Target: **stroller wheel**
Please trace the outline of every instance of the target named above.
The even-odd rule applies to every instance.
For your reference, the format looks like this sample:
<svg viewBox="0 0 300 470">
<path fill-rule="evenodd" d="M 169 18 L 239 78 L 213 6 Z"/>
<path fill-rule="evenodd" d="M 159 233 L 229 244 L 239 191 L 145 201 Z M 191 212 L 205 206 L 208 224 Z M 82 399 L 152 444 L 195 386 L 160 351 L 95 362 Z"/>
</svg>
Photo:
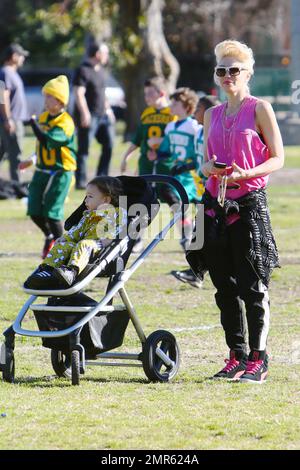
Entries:
<svg viewBox="0 0 300 470">
<path fill-rule="evenodd" d="M 73 350 L 71 354 L 71 373 L 72 385 L 79 385 L 80 379 L 80 352 L 77 350 Z"/>
<path fill-rule="evenodd" d="M 13 383 L 15 378 L 15 362 L 13 350 L 11 349 L 6 348 L 5 353 L 5 363 L 2 367 L 2 372 L 3 380 L 10 383 Z"/>
<path fill-rule="evenodd" d="M 157 330 L 149 335 L 143 347 L 142 359 L 144 372 L 150 381 L 155 382 L 168 382 L 174 378 L 179 368 L 180 360 L 180 353 L 178 345 L 174 336 L 170 332 L 162 330 Z"/>
<path fill-rule="evenodd" d="M 71 361 L 70 354 L 66 354 L 61 351 L 53 349 L 51 349 L 51 360 L 52 366 L 55 372 L 58 377 L 64 377 L 71 378 Z"/>
</svg>

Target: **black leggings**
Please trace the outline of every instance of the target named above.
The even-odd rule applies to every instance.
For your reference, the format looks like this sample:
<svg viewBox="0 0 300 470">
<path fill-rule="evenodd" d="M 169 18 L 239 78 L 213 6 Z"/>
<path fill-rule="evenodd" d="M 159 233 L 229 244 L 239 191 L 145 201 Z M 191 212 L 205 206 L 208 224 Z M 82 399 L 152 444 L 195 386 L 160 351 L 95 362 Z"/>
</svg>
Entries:
<svg viewBox="0 0 300 470">
<path fill-rule="evenodd" d="M 205 216 L 204 229 L 205 227 L 203 254 L 212 281 L 217 290 L 215 297 L 221 314 L 221 322 L 225 332 L 226 341 L 229 348 L 236 351 L 246 351 L 246 336 L 242 304 L 242 299 L 245 303 L 249 340 L 250 351 L 256 350 L 265 351 L 269 325 L 269 300 L 267 288 L 261 282 L 247 256 L 251 247 L 251 238 L 249 228 L 240 220 L 227 227 L 223 236 L 213 235 L 216 230 L 215 219 Z"/>
<path fill-rule="evenodd" d="M 61 221 L 41 216 L 31 216 L 32 221 L 40 228 L 46 237 L 53 235 L 54 239 L 56 239 L 62 236 L 63 232 L 63 226 Z"/>
</svg>

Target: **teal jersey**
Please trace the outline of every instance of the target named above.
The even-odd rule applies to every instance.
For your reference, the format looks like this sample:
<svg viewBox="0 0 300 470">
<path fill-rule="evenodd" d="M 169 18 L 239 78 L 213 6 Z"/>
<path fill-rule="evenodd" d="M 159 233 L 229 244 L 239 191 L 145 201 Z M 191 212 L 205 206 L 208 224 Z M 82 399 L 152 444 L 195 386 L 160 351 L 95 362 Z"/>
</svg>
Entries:
<svg viewBox="0 0 300 470">
<path fill-rule="evenodd" d="M 159 153 L 162 159 L 166 158 L 167 160 L 172 162 L 172 167 L 175 165 L 194 163 L 195 168 L 198 168 L 198 164 L 195 146 L 195 139 L 199 126 L 196 120 L 190 117 L 183 120 L 169 123 L 166 128 L 164 138 L 159 148 Z M 174 176 L 184 187 L 188 195 L 190 201 L 194 201 L 199 200 L 193 174 L 195 171 L 193 170 Z"/>
<path fill-rule="evenodd" d="M 204 129 L 202 125 L 199 125 L 199 128 L 196 134 L 195 139 L 195 150 L 197 163 L 197 167 L 195 168 L 194 177 L 197 193 L 197 199 L 201 199 L 203 194 L 205 190 L 205 183 L 207 178 L 202 174 L 201 169 L 202 165 L 204 161 Z"/>
</svg>

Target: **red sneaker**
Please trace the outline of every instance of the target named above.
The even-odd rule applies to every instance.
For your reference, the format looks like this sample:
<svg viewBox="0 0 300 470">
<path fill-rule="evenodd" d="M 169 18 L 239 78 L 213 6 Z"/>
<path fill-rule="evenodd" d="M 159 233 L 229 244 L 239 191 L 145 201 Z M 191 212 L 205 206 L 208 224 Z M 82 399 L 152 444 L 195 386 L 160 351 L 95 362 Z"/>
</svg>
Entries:
<svg viewBox="0 0 300 470">
<path fill-rule="evenodd" d="M 233 349 L 230 352 L 230 358 L 225 360 L 226 365 L 223 369 L 213 376 L 213 379 L 218 379 L 237 380 L 245 373 L 246 367 L 247 356 L 246 355 L 238 360 L 236 357 L 236 353 Z"/>
<path fill-rule="evenodd" d="M 265 382 L 268 372 L 268 355 L 266 354 L 264 358 L 258 356 L 257 351 L 255 351 L 253 355 L 254 357 L 249 356 L 251 360 L 247 360 L 247 365 L 245 373 L 240 377 L 240 382 L 245 382 L 257 384 L 261 384 Z M 257 357 L 254 356 L 257 354 Z"/>
<path fill-rule="evenodd" d="M 45 241 L 41 257 L 43 258 L 41 259 L 45 259 L 53 246 L 55 242 L 54 238 L 45 238 Z"/>
</svg>

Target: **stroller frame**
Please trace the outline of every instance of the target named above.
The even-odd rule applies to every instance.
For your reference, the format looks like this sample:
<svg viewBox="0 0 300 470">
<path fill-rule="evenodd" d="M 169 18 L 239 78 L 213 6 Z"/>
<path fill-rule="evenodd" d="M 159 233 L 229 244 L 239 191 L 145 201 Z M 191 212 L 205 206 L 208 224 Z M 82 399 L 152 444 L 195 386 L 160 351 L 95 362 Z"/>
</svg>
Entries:
<svg viewBox="0 0 300 470">
<path fill-rule="evenodd" d="M 108 254 L 84 279 L 67 289 L 61 290 L 40 290 L 24 289 L 30 296 L 19 312 L 14 322 L 4 333 L 5 341 L 1 344 L 0 355 L 0 370 L 2 370 L 3 380 L 14 383 L 15 369 L 14 351 L 15 343 L 15 335 L 45 338 L 57 338 L 69 335 L 70 357 L 57 355 L 52 348 L 51 353 L 52 364 L 57 375 L 72 378 L 72 385 L 78 385 L 80 380 L 80 373 L 84 374 L 86 365 L 104 366 L 143 367 L 146 375 L 150 381 L 168 382 L 177 374 L 180 360 L 180 352 L 175 338 L 170 332 L 163 330 L 157 330 L 146 337 L 134 307 L 125 288 L 125 284 L 153 250 L 165 237 L 168 232 L 187 210 L 188 206 L 188 200 L 187 195 L 183 187 L 175 178 L 162 175 L 141 175 L 148 182 L 170 184 L 175 187 L 181 199 L 182 206 L 173 216 L 167 225 L 157 234 L 143 251 L 129 267 L 113 275 L 112 285 L 101 300 L 94 307 L 86 306 L 54 306 L 34 304 L 35 300 L 40 296 L 63 297 L 72 295 L 84 289 L 117 255 L 122 254 L 128 245 L 131 238 L 127 235 L 113 247 L 109 246 L 106 250 Z M 126 311 L 142 345 L 142 351 L 138 353 L 103 352 L 95 355 L 100 361 L 85 359 L 85 349 L 80 343 L 80 334 L 82 327 L 100 312 L 111 312 L 115 310 Z M 55 331 L 28 330 L 23 328 L 21 324 L 30 306 L 34 313 L 40 311 L 78 312 L 85 313 L 83 317 L 70 327 Z M 108 304 L 118 292 L 124 305 L 115 306 Z M 121 361 L 127 360 L 132 362 L 108 362 L 108 360 Z"/>
</svg>

